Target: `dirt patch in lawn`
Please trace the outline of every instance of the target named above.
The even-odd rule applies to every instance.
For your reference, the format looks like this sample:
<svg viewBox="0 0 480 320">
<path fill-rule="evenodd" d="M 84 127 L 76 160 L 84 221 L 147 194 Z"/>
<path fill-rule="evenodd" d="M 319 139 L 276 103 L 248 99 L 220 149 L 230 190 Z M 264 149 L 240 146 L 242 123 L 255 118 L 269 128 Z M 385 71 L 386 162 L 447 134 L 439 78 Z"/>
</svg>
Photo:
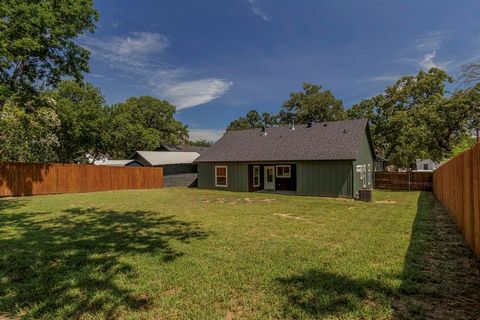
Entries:
<svg viewBox="0 0 480 320">
<path fill-rule="evenodd" d="M 222 198 L 217 198 L 207 199 L 203 200 L 204 203 L 225 204 L 246 204 L 265 203 L 269 203 L 277 201 L 275 200 L 277 199 L 261 198 L 228 198 L 220 197 Z"/>
<path fill-rule="evenodd" d="M 397 202 L 398 201 L 390 200 L 383 200 L 381 201 L 375 201 L 376 204 L 396 204 Z"/>
<path fill-rule="evenodd" d="M 395 319 L 478 319 L 480 315 L 480 262 L 466 243 L 453 220 L 448 213 L 433 197 L 431 193 L 422 192 L 419 198 L 417 215 L 413 227 L 412 237 L 402 277 L 403 282 L 398 297 L 394 303 Z"/>
<path fill-rule="evenodd" d="M 293 216 L 289 214 L 274 213 L 273 215 L 276 216 L 278 216 L 282 218 L 292 219 L 299 220 L 308 220 L 302 217 L 294 216 Z"/>
</svg>

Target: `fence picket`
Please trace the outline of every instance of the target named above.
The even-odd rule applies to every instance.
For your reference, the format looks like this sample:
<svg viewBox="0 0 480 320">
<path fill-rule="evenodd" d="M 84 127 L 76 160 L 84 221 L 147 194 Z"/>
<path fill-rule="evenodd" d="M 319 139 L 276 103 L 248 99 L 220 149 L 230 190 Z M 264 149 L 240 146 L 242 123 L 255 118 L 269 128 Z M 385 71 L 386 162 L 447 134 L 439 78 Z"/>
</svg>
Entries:
<svg viewBox="0 0 480 320">
<path fill-rule="evenodd" d="M 432 172 L 376 172 L 375 175 L 374 187 L 377 189 L 400 190 L 407 190 L 416 191 L 420 190 L 425 191 L 432 191 L 432 186 L 433 176 Z"/>
<path fill-rule="evenodd" d="M 480 258 L 480 185 L 479 181 L 480 177 L 480 144 L 477 145 L 458 156 L 450 160 L 433 172 L 433 190 L 436 197 L 448 210 L 451 215 L 457 223 L 466 240 Z"/>
<path fill-rule="evenodd" d="M 47 194 L 88 192 L 128 189 L 151 189 L 163 187 L 163 168 L 152 168 L 114 167 L 87 165 L 63 164 L 23 163 L 0 163 L 0 197 L 7 196 L 21 196 Z"/>
</svg>

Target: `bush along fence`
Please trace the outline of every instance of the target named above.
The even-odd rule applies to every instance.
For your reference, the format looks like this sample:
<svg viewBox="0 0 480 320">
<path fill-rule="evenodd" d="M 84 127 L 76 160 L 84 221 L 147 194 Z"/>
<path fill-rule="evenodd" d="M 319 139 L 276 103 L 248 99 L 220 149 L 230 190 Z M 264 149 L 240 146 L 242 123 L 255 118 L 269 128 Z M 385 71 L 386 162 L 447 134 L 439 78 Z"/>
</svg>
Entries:
<svg viewBox="0 0 480 320">
<path fill-rule="evenodd" d="M 431 191 L 433 184 L 433 176 L 432 172 L 376 172 L 375 175 L 374 187 L 377 189 L 399 190 L 422 191 Z"/>
<path fill-rule="evenodd" d="M 480 144 L 478 144 L 471 149 L 450 160 L 434 171 L 433 189 L 436 197 L 446 207 L 457 223 L 466 240 L 478 256 L 480 257 L 480 175 Z"/>
<path fill-rule="evenodd" d="M 91 192 L 117 190 L 134 189 L 151 189 L 163 187 L 163 168 L 148 168 L 101 166 L 91 165 L 59 164 L 29 163 L 0 163 L 0 196 L 20 196 L 50 194 Z"/>
</svg>

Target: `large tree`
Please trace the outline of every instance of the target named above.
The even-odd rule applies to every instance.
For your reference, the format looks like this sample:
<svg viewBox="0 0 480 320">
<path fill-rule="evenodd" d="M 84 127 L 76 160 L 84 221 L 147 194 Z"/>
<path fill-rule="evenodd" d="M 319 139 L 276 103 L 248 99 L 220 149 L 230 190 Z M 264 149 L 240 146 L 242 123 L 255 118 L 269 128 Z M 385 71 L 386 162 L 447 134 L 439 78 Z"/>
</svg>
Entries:
<svg viewBox="0 0 480 320">
<path fill-rule="evenodd" d="M 128 156 L 133 152 L 137 150 L 154 150 L 160 147 L 161 143 L 170 144 L 182 144 L 188 141 L 188 128 L 180 122 L 174 119 L 174 115 L 176 110 L 175 106 L 166 101 L 147 96 L 129 98 L 126 102 L 112 106 L 110 113 L 112 118 L 112 135 L 113 143 L 110 155 L 114 157 L 124 158 Z"/>
<path fill-rule="evenodd" d="M 336 98 L 330 90 L 322 90 L 321 86 L 308 83 L 303 83 L 303 91 L 291 93 L 289 99 L 283 103 L 280 113 L 280 122 L 285 124 L 291 122 L 295 119 L 297 123 L 319 122 L 326 121 L 335 121 L 345 119 L 346 115 L 342 101 Z"/>
<path fill-rule="evenodd" d="M 57 156 L 61 162 L 83 162 L 87 161 L 87 154 L 95 160 L 100 156 L 105 154 L 108 150 L 110 141 L 110 123 L 104 99 L 99 89 L 88 83 L 80 83 L 73 81 L 62 81 L 58 86 L 58 88 L 46 94 L 61 121 L 61 125 L 55 131 L 59 141 L 58 149 L 56 148 Z"/>
<path fill-rule="evenodd" d="M 89 51 L 74 42 L 75 38 L 87 31 L 93 32 L 95 28 L 95 23 L 98 18 L 98 13 L 93 6 L 93 0 L 43 0 L 31 1 L 1 0 L 0 5 L 0 109 L 5 104 L 8 98 L 14 97 L 22 100 L 31 100 L 42 87 L 54 85 L 63 77 L 70 76 L 78 80 L 82 79 L 82 72 L 88 71 Z"/>
<path fill-rule="evenodd" d="M 48 162 L 57 160 L 56 149 L 59 144 L 58 139 L 54 132 L 60 125 L 60 121 L 55 111 L 51 108 L 43 106 L 37 107 L 32 112 L 27 112 L 23 106 L 19 106 L 14 102 L 10 100 L 0 110 L 0 161 L 33 162 Z"/>
<path fill-rule="evenodd" d="M 386 157 L 391 164 L 403 168 L 410 167 L 419 158 L 431 159 L 435 161 L 439 161 L 451 155 L 455 146 L 462 141 L 472 128 L 472 123 L 479 111 L 479 101 L 480 87 L 473 87 L 466 90 L 460 90 L 447 97 L 446 85 L 454 80 L 444 71 L 433 67 L 429 72 L 420 71 L 416 76 L 404 76 L 387 88 L 383 94 L 362 101 L 358 104 L 353 106 L 348 112 L 349 118 L 358 118 L 369 117 L 372 128 L 375 145 L 378 153 Z"/>
<path fill-rule="evenodd" d="M 255 128 L 270 127 L 277 124 L 277 116 L 269 113 L 265 112 L 260 115 L 258 111 L 251 109 L 245 116 L 232 121 L 228 126 L 226 130 L 228 131 L 237 130 L 251 129 Z"/>
</svg>

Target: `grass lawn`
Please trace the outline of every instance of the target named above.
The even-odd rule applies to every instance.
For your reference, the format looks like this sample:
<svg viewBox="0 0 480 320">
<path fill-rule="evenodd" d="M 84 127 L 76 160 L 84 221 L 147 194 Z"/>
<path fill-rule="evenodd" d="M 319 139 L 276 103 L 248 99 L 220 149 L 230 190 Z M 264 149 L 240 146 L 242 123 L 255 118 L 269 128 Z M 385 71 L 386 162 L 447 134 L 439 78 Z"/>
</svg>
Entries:
<svg viewBox="0 0 480 320">
<path fill-rule="evenodd" d="M 360 318 L 365 319 L 422 318 L 441 313 L 444 305 L 455 315 L 461 306 L 464 318 L 477 314 L 480 288 L 479 264 L 462 240 L 448 216 L 438 208 L 431 194 L 415 192 L 375 192 L 375 204 L 347 200 L 172 188 L 152 191 L 129 191 L 0 199 L 0 316 L 45 319 L 277 319 Z M 474 303 L 468 309 L 463 304 L 471 299 Z M 440 227 L 444 233 L 435 232 Z"/>
</svg>

